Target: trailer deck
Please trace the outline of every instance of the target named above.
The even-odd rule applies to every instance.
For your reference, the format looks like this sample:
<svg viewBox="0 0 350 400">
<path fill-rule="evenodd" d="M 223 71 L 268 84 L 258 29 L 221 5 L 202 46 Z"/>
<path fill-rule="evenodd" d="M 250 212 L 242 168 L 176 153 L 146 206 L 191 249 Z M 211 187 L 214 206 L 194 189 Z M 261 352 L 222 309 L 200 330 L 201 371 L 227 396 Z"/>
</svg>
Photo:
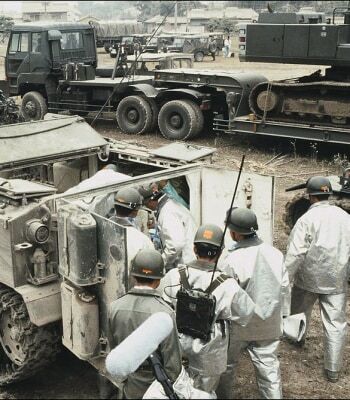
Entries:
<svg viewBox="0 0 350 400">
<path fill-rule="evenodd" d="M 237 117 L 231 121 L 220 119 L 218 118 L 214 119 L 214 131 L 232 134 L 249 134 L 262 135 L 291 138 L 296 139 L 301 139 L 313 141 L 333 143 L 350 145 L 350 129 L 339 127 L 325 126 L 314 124 L 309 124 L 280 122 L 254 119 L 253 115 L 245 116 Z"/>
<path fill-rule="evenodd" d="M 114 87 L 119 84 L 126 85 L 134 83 L 151 83 L 153 78 L 153 77 L 142 75 L 136 75 L 128 78 L 120 77 L 116 77 L 112 80 L 111 78 L 105 77 L 97 77 L 91 80 L 59 80 L 60 85 L 80 86 L 95 87 Z"/>
</svg>

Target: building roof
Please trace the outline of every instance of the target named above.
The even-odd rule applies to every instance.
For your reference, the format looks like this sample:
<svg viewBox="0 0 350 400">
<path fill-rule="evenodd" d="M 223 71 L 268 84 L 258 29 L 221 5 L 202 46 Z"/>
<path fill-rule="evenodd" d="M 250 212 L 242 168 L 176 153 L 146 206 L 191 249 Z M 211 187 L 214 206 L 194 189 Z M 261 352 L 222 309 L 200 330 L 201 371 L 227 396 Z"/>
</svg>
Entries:
<svg viewBox="0 0 350 400">
<path fill-rule="evenodd" d="M 144 23 L 151 24 L 159 24 L 164 20 L 164 16 L 158 15 L 155 16 L 145 21 Z M 177 17 L 177 23 L 180 24 L 186 24 L 188 21 L 189 20 L 185 17 Z M 175 18 L 173 17 L 167 17 L 164 23 L 173 24 L 175 23 Z"/>
<path fill-rule="evenodd" d="M 222 18 L 245 19 L 255 19 L 258 17 L 258 13 L 253 10 L 254 9 L 249 8 L 227 7 L 220 9 L 194 9 L 190 10 L 188 16 L 190 20 L 201 19 L 211 19 L 216 18 L 222 19 Z"/>
</svg>

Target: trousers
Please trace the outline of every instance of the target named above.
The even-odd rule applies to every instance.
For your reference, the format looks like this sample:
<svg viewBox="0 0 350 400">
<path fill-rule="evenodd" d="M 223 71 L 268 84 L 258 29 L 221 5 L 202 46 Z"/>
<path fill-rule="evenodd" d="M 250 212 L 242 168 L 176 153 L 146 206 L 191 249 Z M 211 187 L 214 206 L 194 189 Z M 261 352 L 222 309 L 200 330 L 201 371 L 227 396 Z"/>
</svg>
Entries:
<svg viewBox="0 0 350 400">
<path fill-rule="evenodd" d="M 231 329 L 230 336 L 230 343 L 228 353 L 228 363 L 226 372 L 222 374 L 217 392 L 218 398 L 233 399 L 233 388 L 234 376 L 237 366 L 240 354 L 245 349 L 247 350 L 254 367 L 257 385 L 260 397 L 264 399 L 278 399 L 282 398 L 282 391 L 280 371 L 279 361 L 277 355 L 279 339 L 266 340 L 260 341 L 243 341 L 235 340 Z"/>
<path fill-rule="evenodd" d="M 306 329 L 304 337 L 306 336 L 311 317 L 311 313 L 316 300 L 319 300 L 319 305 L 324 335 L 323 337 L 324 345 L 324 368 L 331 371 L 339 372 L 342 366 L 343 356 L 347 332 L 346 309 L 347 293 L 335 294 L 321 294 L 310 292 L 294 286 L 292 290 L 291 309 L 291 315 L 304 312 L 306 316 Z"/>
</svg>

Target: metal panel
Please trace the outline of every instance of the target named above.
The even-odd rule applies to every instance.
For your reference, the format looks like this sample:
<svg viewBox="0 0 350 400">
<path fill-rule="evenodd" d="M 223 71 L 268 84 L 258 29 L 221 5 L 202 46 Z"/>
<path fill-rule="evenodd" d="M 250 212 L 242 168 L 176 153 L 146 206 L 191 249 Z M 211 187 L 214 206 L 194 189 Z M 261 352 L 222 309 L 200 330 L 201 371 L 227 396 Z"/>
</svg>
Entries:
<svg viewBox="0 0 350 400">
<path fill-rule="evenodd" d="M 226 213 L 229 208 L 237 178 L 239 172 L 211 167 L 205 167 L 202 171 L 202 223 L 213 223 L 223 227 Z M 252 202 L 251 208 L 256 214 L 258 219 L 259 229 L 259 236 L 268 243 L 272 244 L 273 242 L 274 177 L 242 172 L 234 206 L 247 207 L 247 193 L 244 189 L 249 185 L 249 181 L 252 186 L 251 198 Z M 227 232 L 225 239 L 225 246 L 230 247 L 232 240 Z"/>
<path fill-rule="evenodd" d="M 75 117 L 64 117 L 55 119 L 35 121 L 19 124 L 0 126 L 0 170 L 11 167 L 18 167 L 30 164 L 34 159 L 37 164 L 49 159 L 62 158 L 66 155 L 74 156 L 75 153 L 87 152 L 96 152 L 102 147 L 108 144 L 93 128 L 91 128 L 82 118 L 74 116 Z"/>
<path fill-rule="evenodd" d="M 26 305 L 31 322 L 38 326 L 43 326 L 55 321 L 60 320 L 62 314 L 61 307 L 60 282 L 56 281 L 39 287 L 27 284 L 16 288 L 15 289 L 22 297 Z"/>
<path fill-rule="evenodd" d="M 103 274 L 106 281 L 98 286 L 99 296 L 101 335 L 106 338 L 108 326 L 108 307 L 110 303 L 125 294 L 128 281 L 128 264 L 126 242 L 126 228 L 119 225 L 99 215 L 92 212 L 91 215 L 95 218 L 97 225 L 98 251 L 98 258 L 104 267 Z"/>
<path fill-rule="evenodd" d="M 335 57 L 337 45 L 338 37 L 338 27 L 329 25 L 320 25 L 316 24 L 314 25 L 310 25 L 310 30 L 309 53 L 309 57 L 322 58 L 326 58 L 330 59 Z"/>
<path fill-rule="evenodd" d="M 158 156 L 182 161 L 191 162 L 212 154 L 216 152 L 216 148 L 210 148 L 191 144 L 187 144 L 182 142 L 177 142 L 167 145 L 163 146 L 157 149 L 150 150 L 149 153 Z"/>
<path fill-rule="evenodd" d="M 283 41 L 284 25 L 280 25 L 248 24 L 247 27 L 247 38 L 251 38 L 251 40 L 248 40 L 246 44 L 246 56 L 277 57 L 281 57 L 283 48 Z"/>
<path fill-rule="evenodd" d="M 296 38 L 296 25 L 285 25 L 284 34 L 284 40 L 283 57 L 307 57 L 309 42 L 309 25 L 297 25 L 298 34 Z"/>
</svg>

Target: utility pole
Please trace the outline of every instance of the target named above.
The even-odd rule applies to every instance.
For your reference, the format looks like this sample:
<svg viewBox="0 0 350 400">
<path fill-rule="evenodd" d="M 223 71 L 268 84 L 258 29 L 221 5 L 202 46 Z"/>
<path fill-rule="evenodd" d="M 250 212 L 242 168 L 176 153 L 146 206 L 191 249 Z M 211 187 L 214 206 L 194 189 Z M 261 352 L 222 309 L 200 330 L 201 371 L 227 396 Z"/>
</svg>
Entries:
<svg viewBox="0 0 350 400">
<path fill-rule="evenodd" d="M 177 8 L 177 4 L 178 5 L 176 1 L 174 9 L 174 23 L 175 33 L 177 33 L 177 10 L 178 12 Z"/>
</svg>

